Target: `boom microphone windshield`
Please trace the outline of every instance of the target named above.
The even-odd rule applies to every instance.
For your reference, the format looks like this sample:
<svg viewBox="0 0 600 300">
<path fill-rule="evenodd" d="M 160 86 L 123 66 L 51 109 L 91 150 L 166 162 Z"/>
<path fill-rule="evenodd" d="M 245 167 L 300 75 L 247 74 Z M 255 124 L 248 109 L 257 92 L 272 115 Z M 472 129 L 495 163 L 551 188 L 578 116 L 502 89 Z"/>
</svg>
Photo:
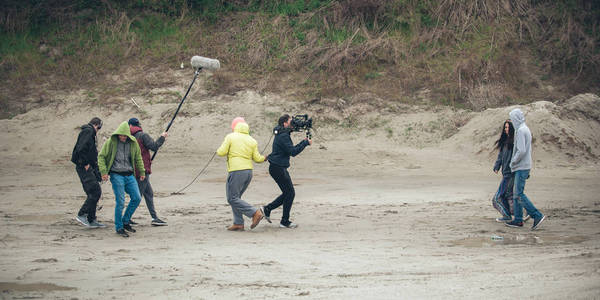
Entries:
<svg viewBox="0 0 600 300">
<path fill-rule="evenodd" d="M 191 64 L 194 69 L 202 68 L 204 69 L 211 70 L 215 70 L 220 68 L 220 64 L 219 60 L 213 59 L 208 58 L 200 56 L 193 56 L 191 59 Z"/>
<path fill-rule="evenodd" d="M 202 69 L 215 70 L 220 68 L 220 63 L 217 59 L 212 59 L 199 56 L 193 56 L 191 59 L 191 64 L 196 70 L 194 73 L 194 77 L 184 96 L 180 102 L 173 116 L 166 129 L 166 132 L 168 132 L 176 117 L 182 105 L 190 91 L 195 81 Z M 154 159 L 158 151 L 158 148 L 152 156 L 151 159 L 152 161 Z"/>
</svg>

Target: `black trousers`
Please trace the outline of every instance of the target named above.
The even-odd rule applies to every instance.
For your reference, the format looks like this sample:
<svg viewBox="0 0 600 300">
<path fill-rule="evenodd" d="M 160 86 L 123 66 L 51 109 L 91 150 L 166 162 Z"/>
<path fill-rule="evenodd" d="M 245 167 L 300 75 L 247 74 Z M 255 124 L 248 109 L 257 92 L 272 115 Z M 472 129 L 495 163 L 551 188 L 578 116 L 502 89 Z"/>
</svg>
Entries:
<svg viewBox="0 0 600 300">
<path fill-rule="evenodd" d="M 282 205 L 283 205 L 283 214 L 280 223 L 287 226 L 290 222 L 289 220 L 292 204 L 295 196 L 295 192 L 292 181 L 288 172 L 286 168 L 278 166 L 274 164 L 270 164 L 269 169 L 269 173 L 275 181 L 279 187 L 282 192 L 283 193 L 279 196 L 272 202 L 265 207 L 265 214 L 270 216 L 270 212 L 275 209 Z"/>
<path fill-rule="evenodd" d="M 87 197 L 85 201 L 77 214 L 80 215 L 87 214 L 87 218 L 89 222 L 90 222 L 96 219 L 96 214 L 97 204 L 101 196 L 102 191 L 100 185 L 97 180 L 96 174 L 97 170 L 92 166 L 86 171 L 83 166 L 76 166 L 76 171 L 79 177 Z"/>
</svg>

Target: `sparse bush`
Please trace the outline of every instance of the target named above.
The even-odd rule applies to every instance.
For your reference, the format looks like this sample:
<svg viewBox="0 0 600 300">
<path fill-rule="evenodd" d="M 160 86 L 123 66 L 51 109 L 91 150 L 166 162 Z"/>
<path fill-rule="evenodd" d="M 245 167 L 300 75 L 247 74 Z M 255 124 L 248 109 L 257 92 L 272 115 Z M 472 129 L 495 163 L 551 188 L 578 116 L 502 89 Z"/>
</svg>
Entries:
<svg viewBox="0 0 600 300">
<path fill-rule="evenodd" d="M 9 95 L 31 92 L 39 82 L 44 82 L 55 88 L 68 88 L 73 85 L 95 85 L 98 78 L 107 73 L 119 73 L 126 65 L 145 65 L 150 59 L 161 71 L 198 53 L 220 59 L 229 73 L 215 80 L 212 92 L 233 92 L 247 86 L 278 92 L 297 88 L 300 95 L 341 96 L 366 91 L 395 102 L 414 101 L 416 92 L 426 89 L 431 91 L 426 101 L 476 109 L 508 104 L 514 99 L 538 100 L 550 98 L 542 85 L 552 85 L 555 93 L 598 92 L 600 57 L 600 2 L 589 0 L 554 1 L 480 0 L 469 1 L 459 0 L 438 1 L 428 0 L 250 0 L 216 1 L 209 0 L 87 1 L 46 0 L 38 1 L 7 0 L 0 3 L 0 88 Z M 127 90 L 145 88 L 133 80 Z"/>
</svg>

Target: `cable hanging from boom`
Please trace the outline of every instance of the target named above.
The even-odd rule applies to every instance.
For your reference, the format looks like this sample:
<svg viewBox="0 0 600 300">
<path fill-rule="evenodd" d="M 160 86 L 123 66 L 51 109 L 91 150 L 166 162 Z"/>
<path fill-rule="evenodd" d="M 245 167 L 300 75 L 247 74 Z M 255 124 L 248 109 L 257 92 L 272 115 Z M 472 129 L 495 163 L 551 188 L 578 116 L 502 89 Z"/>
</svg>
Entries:
<svg viewBox="0 0 600 300">
<path fill-rule="evenodd" d="M 205 171 L 208 166 L 212 161 L 216 155 L 216 152 L 214 152 L 211 157 L 206 164 L 201 170 L 194 178 L 191 182 L 184 187 L 179 190 L 175 192 L 171 193 L 171 195 L 180 195 L 185 194 L 181 192 L 183 191 L 193 184 L 201 174 Z M 260 153 L 264 153 L 269 145 L 274 135 L 272 133 L 269 139 L 262 152 Z"/>
</svg>

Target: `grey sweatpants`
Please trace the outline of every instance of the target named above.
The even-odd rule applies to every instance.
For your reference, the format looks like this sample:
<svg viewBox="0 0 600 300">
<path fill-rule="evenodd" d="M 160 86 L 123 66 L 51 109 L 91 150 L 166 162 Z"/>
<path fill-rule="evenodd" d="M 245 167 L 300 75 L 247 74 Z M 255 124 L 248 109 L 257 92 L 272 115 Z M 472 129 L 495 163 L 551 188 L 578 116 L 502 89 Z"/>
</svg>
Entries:
<svg viewBox="0 0 600 300">
<path fill-rule="evenodd" d="M 152 218 L 153 219 L 157 219 L 157 215 L 154 207 L 153 198 L 153 191 L 152 187 L 150 183 L 150 174 L 147 174 L 144 181 L 140 181 L 139 178 L 136 178 L 141 196 L 145 199 L 145 202 L 150 214 Z"/>
<path fill-rule="evenodd" d="M 240 170 L 230 172 L 227 179 L 226 190 L 227 201 L 231 206 L 233 214 L 233 223 L 239 225 L 243 225 L 244 221 L 242 215 L 245 215 L 250 218 L 253 216 L 258 209 L 253 207 L 245 201 L 241 199 L 242 194 L 244 193 L 251 181 L 252 177 L 252 170 Z"/>
</svg>

